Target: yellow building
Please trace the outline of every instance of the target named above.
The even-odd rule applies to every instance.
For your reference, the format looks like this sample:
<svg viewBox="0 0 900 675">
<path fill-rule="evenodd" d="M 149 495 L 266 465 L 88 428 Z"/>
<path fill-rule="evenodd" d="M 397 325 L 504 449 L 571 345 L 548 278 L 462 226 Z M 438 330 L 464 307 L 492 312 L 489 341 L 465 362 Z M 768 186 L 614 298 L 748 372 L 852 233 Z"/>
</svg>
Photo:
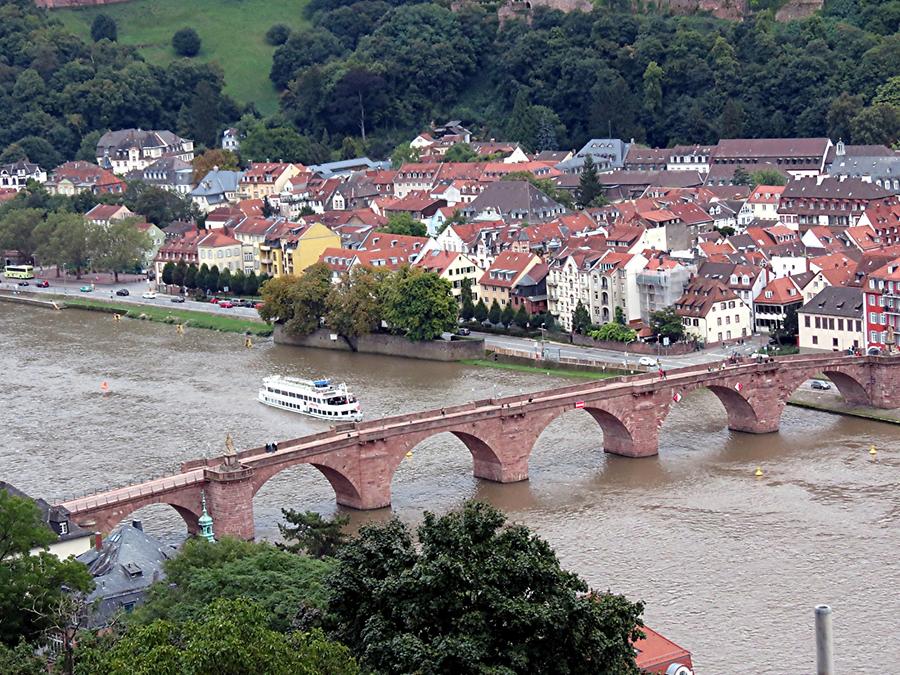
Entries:
<svg viewBox="0 0 900 675">
<path fill-rule="evenodd" d="M 341 244 L 340 236 L 320 223 L 304 224 L 284 223 L 282 227 L 268 234 L 264 242 L 259 245 L 259 261 L 260 271 L 275 277 L 285 274 L 292 275 L 300 275 L 307 268 L 317 262 L 324 251 L 329 248 L 339 248 Z"/>
<path fill-rule="evenodd" d="M 495 299 L 502 309 L 510 300 L 510 291 L 531 268 L 540 263 L 541 259 L 535 255 L 527 253 L 518 253 L 510 251 L 502 251 L 494 260 L 490 267 L 481 275 L 478 285 L 478 295 L 489 308 Z"/>
<path fill-rule="evenodd" d="M 208 268 L 217 267 L 220 272 L 226 268 L 233 272 L 243 268 L 242 257 L 242 243 L 236 239 L 225 228 L 221 230 L 215 230 L 204 236 L 197 244 L 198 256 L 198 265 L 206 264 Z"/>
<path fill-rule="evenodd" d="M 277 162 L 267 162 L 263 163 L 251 163 L 248 169 L 244 172 L 239 185 L 240 194 L 245 198 L 258 199 L 280 194 L 290 179 L 298 175 L 306 167 L 289 163 Z"/>
<path fill-rule="evenodd" d="M 434 249 L 426 252 L 413 265 L 437 274 L 451 284 L 453 296 L 460 302 L 463 280 L 468 278 L 471 283 L 472 296 L 473 302 L 478 302 L 478 283 L 484 272 L 475 262 L 472 258 L 462 253 Z"/>
</svg>

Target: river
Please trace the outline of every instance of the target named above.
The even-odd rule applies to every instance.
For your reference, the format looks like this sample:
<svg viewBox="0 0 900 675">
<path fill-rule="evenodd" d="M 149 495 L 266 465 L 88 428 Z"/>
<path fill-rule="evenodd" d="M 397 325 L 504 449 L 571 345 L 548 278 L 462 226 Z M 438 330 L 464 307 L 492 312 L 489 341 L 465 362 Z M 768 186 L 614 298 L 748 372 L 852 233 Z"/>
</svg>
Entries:
<svg viewBox="0 0 900 675">
<path fill-rule="evenodd" d="M 787 407 L 780 433 L 758 436 L 728 432 L 721 403 L 707 391 L 683 398 L 662 426 L 659 457 L 636 460 L 605 455 L 600 430 L 585 412 L 574 410 L 557 419 L 542 435 L 531 458 L 530 481 L 504 486 L 473 479 L 469 451 L 454 437 L 443 434 L 419 445 L 398 470 L 393 485 L 393 513 L 414 524 L 425 509 L 443 513 L 471 496 L 492 503 L 551 542 L 563 563 L 597 589 L 609 589 L 646 602 L 645 621 L 693 652 L 698 673 L 797 673 L 814 671 L 813 606 L 824 601 L 834 607 L 835 660 L 840 673 L 889 672 L 900 657 L 896 636 L 900 611 L 900 566 L 897 562 L 900 510 L 900 427 Z M 264 340 L 245 350 L 242 336 L 190 329 L 180 336 L 173 326 L 128 320 L 116 323 L 108 315 L 70 310 L 59 312 L 0 303 L 0 370 L 3 374 L 0 477 L 33 495 L 51 498 L 97 490 L 172 471 L 182 459 L 221 453 L 226 431 L 240 449 L 323 429 L 320 422 L 257 404 L 254 394 L 264 374 L 325 375 L 349 382 L 363 403 L 367 418 L 543 388 L 562 380 L 530 374 L 447 364 L 281 347 Z M 266 483 L 254 500 L 258 536 L 276 536 L 281 507 L 335 512 L 333 491 L 316 469 L 306 466 L 287 470 Z M 184 523 L 166 506 L 137 511 L 147 530 L 169 539 L 184 534 Z M 388 510 L 352 513 L 352 526 L 392 515 Z M 866 451 L 873 443 L 880 450 L 874 461 Z M 103 380 L 109 383 L 109 395 L 100 392 Z"/>
</svg>

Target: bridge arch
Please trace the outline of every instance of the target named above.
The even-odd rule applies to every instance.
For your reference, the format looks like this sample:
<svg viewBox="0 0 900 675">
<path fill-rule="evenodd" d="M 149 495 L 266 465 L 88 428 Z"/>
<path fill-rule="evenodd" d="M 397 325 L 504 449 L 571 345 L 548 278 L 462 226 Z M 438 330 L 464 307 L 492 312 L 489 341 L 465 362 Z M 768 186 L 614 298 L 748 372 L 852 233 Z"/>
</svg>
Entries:
<svg viewBox="0 0 900 675">
<path fill-rule="evenodd" d="M 356 482 L 347 470 L 341 466 L 339 457 L 330 458 L 319 456 L 303 457 L 264 467 L 257 468 L 254 473 L 252 493 L 254 497 L 265 484 L 279 474 L 292 468 L 303 465 L 309 465 L 318 470 L 327 480 L 334 492 L 338 504 L 357 507 L 362 501 L 361 493 Z"/>
<path fill-rule="evenodd" d="M 603 447 L 606 452 L 633 456 L 635 440 L 631 430 L 619 416 L 610 410 L 588 402 L 581 410 L 588 413 L 601 429 L 603 437 Z M 530 456 L 544 431 L 559 418 L 575 409 L 568 407 L 551 411 L 542 422 L 529 449 L 528 454 Z"/>
<path fill-rule="evenodd" d="M 836 366 L 806 369 L 801 370 L 787 380 L 784 390 L 784 403 L 807 381 L 823 377 L 830 381 L 844 400 L 847 405 L 855 406 L 868 407 L 873 405 L 873 401 L 866 378 L 860 377 L 866 373 L 848 363 L 848 366 Z"/>
<path fill-rule="evenodd" d="M 181 518 L 185 523 L 188 533 L 194 534 L 199 532 L 198 520 L 201 514 L 201 500 L 199 491 L 192 491 L 186 495 L 175 494 L 171 495 L 149 496 L 136 500 L 122 502 L 105 509 L 99 509 L 80 514 L 76 513 L 72 517 L 79 524 L 89 529 L 95 529 L 106 536 L 121 523 L 133 518 L 137 511 L 149 506 L 161 505 L 170 506 Z"/>
</svg>

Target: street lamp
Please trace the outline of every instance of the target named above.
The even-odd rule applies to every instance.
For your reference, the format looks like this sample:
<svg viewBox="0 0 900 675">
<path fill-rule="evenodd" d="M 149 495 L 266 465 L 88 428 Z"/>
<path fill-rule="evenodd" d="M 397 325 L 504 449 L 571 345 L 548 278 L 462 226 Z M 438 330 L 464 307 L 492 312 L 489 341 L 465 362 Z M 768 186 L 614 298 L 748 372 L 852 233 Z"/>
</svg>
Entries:
<svg viewBox="0 0 900 675">
<path fill-rule="evenodd" d="M 545 329 L 546 324 L 542 323 L 540 327 L 541 335 L 541 361 L 545 360 L 545 335 L 546 327 Z"/>
<path fill-rule="evenodd" d="M 633 339 L 629 340 L 625 343 L 625 356 L 624 360 L 625 366 L 626 371 L 630 371 L 628 364 L 628 353 L 627 349 L 628 345 L 636 341 L 637 337 Z"/>
</svg>

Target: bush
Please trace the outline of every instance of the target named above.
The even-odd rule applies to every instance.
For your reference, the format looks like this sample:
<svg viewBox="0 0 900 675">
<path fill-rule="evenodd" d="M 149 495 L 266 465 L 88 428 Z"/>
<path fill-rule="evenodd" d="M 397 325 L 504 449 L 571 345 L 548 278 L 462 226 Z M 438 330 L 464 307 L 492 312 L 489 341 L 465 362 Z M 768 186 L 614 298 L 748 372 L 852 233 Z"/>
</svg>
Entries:
<svg viewBox="0 0 900 675">
<path fill-rule="evenodd" d="M 637 335 L 635 331 L 624 326 L 616 322 L 611 322 L 603 325 L 597 329 L 589 332 L 589 336 L 596 340 L 628 342 L 636 339 Z"/>
<path fill-rule="evenodd" d="M 98 14 L 93 21 L 91 27 L 91 36 L 94 42 L 98 42 L 103 39 L 107 39 L 113 41 L 117 41 L 117 27 L 116 23 L 112 18 L 105 14 Z"/>
<path fill-rule="evenodd" d="M 286 42 L 290 35 L 290 28 L 284 24 L 275 24 L 266 32 L 265 39 L 268 44 L 274 46 L 280 46 Z"/>
<path fill-rule="evenodd" d="M 201 46 L 201 39 L 195 30 L 191 28 L 185 28 L 178 31 L 173 35 L 172 42 L 173 48 L 178 56 L 189 57 L 194 57 L 199 53 Z"/>
</svg>

